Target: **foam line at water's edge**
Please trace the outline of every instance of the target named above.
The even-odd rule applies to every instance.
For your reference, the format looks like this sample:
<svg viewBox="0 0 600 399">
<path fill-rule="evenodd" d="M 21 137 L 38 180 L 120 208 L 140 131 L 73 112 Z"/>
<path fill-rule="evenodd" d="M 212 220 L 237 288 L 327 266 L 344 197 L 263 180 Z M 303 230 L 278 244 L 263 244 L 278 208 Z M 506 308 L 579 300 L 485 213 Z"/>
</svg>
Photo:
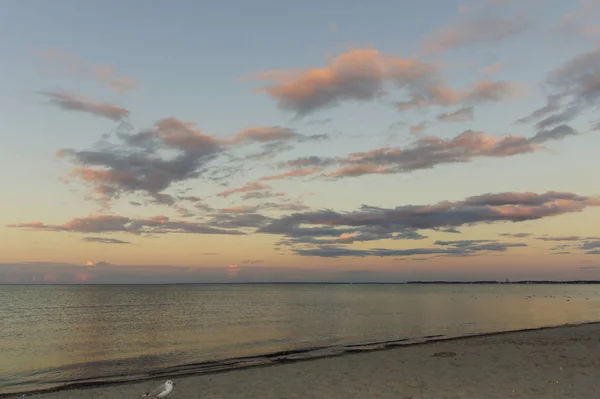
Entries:
<svg viewBox="0 0 600 399">
<path fill-rule="evenodd" d="M 445 341 L 452 341 L 479 337 L 494 336 L 514 333 L 600 324 L 599 321 L 520 329 L 479 333 L 471 333 L 453 336 L 436 335 L 430 336 L 347 345 L 312 347 L 280 351 L 265 354 L 188 364 L 170 367 L 138 375 L 134 374 L 112 378 L 110 376 L 100 377 L 83 382 L 69 383 L 45 389 L 6 393 L 0 393 L 0 398 L 20 397 L 69 390 L 93 388 L 154 380 L 158 378 L 196 376 L 256 367 L 262 367 L 271 366 L 294 362 L 306 361 L 331 357 L 411 346 L 428 344 Z"/>
</svg>

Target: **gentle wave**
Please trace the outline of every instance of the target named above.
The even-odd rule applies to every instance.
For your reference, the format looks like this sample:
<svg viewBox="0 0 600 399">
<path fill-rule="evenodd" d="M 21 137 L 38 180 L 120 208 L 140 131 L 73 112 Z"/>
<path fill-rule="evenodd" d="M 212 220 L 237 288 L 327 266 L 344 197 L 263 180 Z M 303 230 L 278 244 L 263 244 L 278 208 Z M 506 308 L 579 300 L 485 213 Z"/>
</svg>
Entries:
<svg viewBox="0 0 600 399">
<path fill-rule="evenodd" d="M 432 340 L 490 332 L 600 321 L 600 286 L 438 285 L 301 285 L 182 286 L 0 286 L 0 319 L 3 323 L 0 338 L 0 394 L 23 393 L 69 386 L 86 386 L 152 378 L 160 376 L 202 373 L 336 355 Z"/>
<path fill-rule="evenodd" d="M 258 355 L 232 358 L 173 366 L 142 373 L 135 373 L 116 375 L 108 375 L 85 379 L 56 380 L 52 383 L 45 383 L 43 379 L 38 381 L 34 379 L 21 383 L 13 383 L 11 392 L 0 393 L 0 398 L 19 396 L 29 396 L 37 394 L 67 390 L 97 387 L 150 380 L 160 378 L 168 378 L 207 374 L 254 367 L 260 367 L 359 353 L 391 349 L 422 344 L 478 337 L 501 335 L 510 333 L 541 330 L 595 324 L 600 324 L 600 322 L 586 322 L 588 323 L 566 324 L 562 325 L 478 333 L 468 333 L 463 335 L 447 336 L 440 334 L 394 340 L 360 343 L 337 346 L 310 347 L 292 350 L 287 350 Z M 33 384 L 37 383 L 39 388 L 32 390 L 19 390 L 20 386 Z M 29 376 L 30 377 L 53 372 L 50 370 L 41 370 Z M 143 359 L 129 359 L 134 363 L 143 361 Z M 80 365 L 71 365 L 68 367 L 77 367 Z M 0 381 L 9 381 L 1 378 Z"/>
</svg>

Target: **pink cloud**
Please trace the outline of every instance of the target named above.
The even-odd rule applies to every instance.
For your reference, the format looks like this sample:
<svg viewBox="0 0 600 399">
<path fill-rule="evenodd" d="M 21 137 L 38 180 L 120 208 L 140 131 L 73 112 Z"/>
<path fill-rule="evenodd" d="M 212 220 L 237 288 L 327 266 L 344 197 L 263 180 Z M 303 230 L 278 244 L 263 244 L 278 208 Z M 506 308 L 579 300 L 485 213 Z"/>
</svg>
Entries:
<svg viewBox="0 0 600 399">
<path fill-rule="evenodd" d="M 493 5 L 502 5 L 507 2 L 489 2 L 476 10 L 466 7 L 460 9 L 461 17 L 452 23 L 438 29 L 426 37 L 422 44 L 422 48 L 426 53 L 439 52 L 476 44 L 491 43 L 497 43 L 522 33 L 530 27 L 529 21 L 521 15 L 502 13 L 508 9 L 493 9 Z"/>
<path fill-rule="evenodd" d="M 246 129 L 236 134 L 234 138 L 228 141 L 231 143 L 239 143 L 244 141 L 259 142 L 284 141 L 289 140 L 298 136 L 298 134 L 291 129 L 274 126 L 272 127 L 254 127 Z"/>
<path fill-rule="evenodd" d="M 104 82 L 108 85 L 110 89 L 116 92 L 122 93 L 133 90 L 137 88 L 137 84 L 132 78 L 128 77 L 117 77 L 115 71 L 115 67 L 111 65 L 105 65 L 103 66 L 98 66 L 91 69 L 87 74 L 92 78 Z"/>
<path fill-rule="evenodd" d="M 239 193 L 243 193 L 259 191 L 266 190 L 272 187 L 267 184 L 256 182 L 250 182 L 243 186 L 226 190 L 221 192 L 217 194 L 218 196 L 227 197 L 233 194 Z"/>
<path fill-rule="evenodd" d="M 138 85 L 131 77 L 121 76 L 117 76 L 115 67 L 111 65 L 101 65 L 93 66 L 85 65 L 79 58 L 72 55 L 56 51 L 49 50 L 40 52 L 39 55 L 45 60 L 53 63 L 58 66 L 61 70 L 72 76 L 77 76 L 97 81 L 106 84 L 110 90 L 120 93 L 122 93 L 136 89 Z"/>
<path fill-rule="evenodd" d="M 299 169 L 273 175 L 261 177 L 261 178 L 257 179 L 261 181 L 266 181 L 283 179 L 293 177 L 300 177 L 312 175 L 322 170 L 322 168 L 318 167 L 307 169 Z"/>
<path fill-rule="evenodd" d="M 501 70 L 502 66 L 500 63 L 494 63 L 487 66 L 483 69 L 483 73 L 486 74 L 492 74 L 497 72 Z"/>
<path fill-rule="evenodd" d="M 476 83 L 466 90 L 456 90 L 441 83 L 430 86 L 421 92 L 414 94 L 410 100 L 398 102 L 397 105 L 401 111 L 413 108 L 423 108 L 433 106 L 438 106 L 445 107 L 459 105 L 473 105 L 488 102 L 498 102 L 512 99 L 523 93 L 523 88 L 519 84 L 500 81 L 481 81 Z"/>
<path fill-rule="evenodd" d="M 332 58 L 327 66 L 318 68 L 310 68 L 302 70 L 274 71 L 261 73 L 253 78 L 274 83 L 260 89 L 278 102 L 280 108 L 295 112 L 300 116 L 306 115 L 319 109 L 337 105 L 343 101 L 363 101 L 372 100 L 381 96 L 385 91 L 385 85 L 389 83 L 399 87 L 408 87 L 413 84 L 430 78 L 436 69 L 433 64 L 420 62 L 409 58 L 401 58 L 383 54 L 374 49 L 358 49 L 344 53 Z"/>
<path fill-rule="evenodd" d="M 118 122 L 129 115 L 129 110 L 115 105 L 93 101 L 84 97 L 72 93 L 62 92 L 43 92 L 39 93 L 50 98 L 48 103 L 64 110 L 82 112 L 101 117 L 107 118 Z"/>
<path fill-rule="evenodd" d="M 483 132 L 468 130 L 448 139 L 443 139 L 436 137 L 423 137 L 416 140 L 413 145 L 405 148 L 396 148 L 384 147 L 365 152 L 353 153 L 338 162 L 343 166 L 339 169 L 323 175 L 329 177 L 354 177 L 371 174 L 404 173 L 422 169 L 429 169 L 441 164 L 469 162 L 476 158 L 487 157 L 505 157 L 534 152 L 542 148 L 543 143 L 550 140 L 558 140 L 578 133 L 568 126 L 560 126 L 552 130 L 539 131 L 536 135 L 529 137 L 512 135 L 502 136 L 498 138 L 488 135 Z"/>
</svg>

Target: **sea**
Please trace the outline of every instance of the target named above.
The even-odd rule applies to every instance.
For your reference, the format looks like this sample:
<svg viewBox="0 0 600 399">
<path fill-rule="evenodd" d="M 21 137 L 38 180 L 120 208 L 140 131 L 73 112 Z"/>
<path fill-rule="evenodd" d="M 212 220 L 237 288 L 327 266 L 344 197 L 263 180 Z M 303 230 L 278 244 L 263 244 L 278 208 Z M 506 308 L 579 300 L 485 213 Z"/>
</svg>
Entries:
<svg viewBox="0 0 600 399">
<path fill-rule="evenodd" d="M 177 285 L 0 285 L 0 394 L 20 394 L 69 386 L 83 386 L 223 370 L 405 345 L 418 342 L 485 333 L 600 321 L 600 285 L 480 284 L 215 284 Z"/>
</svg>

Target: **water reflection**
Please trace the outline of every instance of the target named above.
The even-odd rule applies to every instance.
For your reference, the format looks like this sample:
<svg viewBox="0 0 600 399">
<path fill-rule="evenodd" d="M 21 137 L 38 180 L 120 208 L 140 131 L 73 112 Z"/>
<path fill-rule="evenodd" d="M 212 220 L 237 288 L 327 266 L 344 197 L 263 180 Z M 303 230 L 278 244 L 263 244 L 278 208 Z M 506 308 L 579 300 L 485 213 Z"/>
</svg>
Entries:
<svg viewBox="0 0 600 399">
<path fill-rule="evenodd" d="M 544 286 L 356 285 L 213 285 L 131 286 L 0 286 L 0 318 L 2 326 L 0 367 L 10 378 L 0 381 L 0 392 L 22 389 L 29 389 L 58 381 L 85 380 L 100 377 L 144 372 L 182 364 L 251 355 L 303 347 L 389 340 L 438 334 L 455 335 L 477 332 L 505 330 L 600 320 L 599 286 Z"/>
</svg>

